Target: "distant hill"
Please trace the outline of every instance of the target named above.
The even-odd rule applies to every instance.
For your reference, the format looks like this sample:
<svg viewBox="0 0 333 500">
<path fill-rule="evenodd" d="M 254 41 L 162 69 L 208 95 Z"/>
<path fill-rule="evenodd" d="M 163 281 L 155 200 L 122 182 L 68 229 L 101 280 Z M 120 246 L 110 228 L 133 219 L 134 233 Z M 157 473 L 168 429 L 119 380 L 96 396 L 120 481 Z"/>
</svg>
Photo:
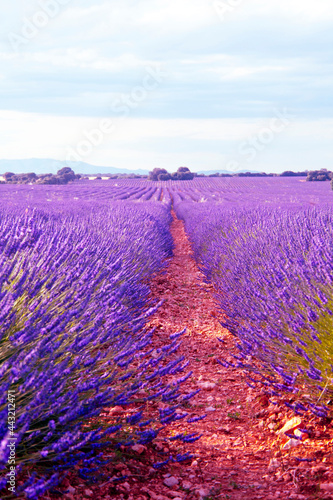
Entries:
<svg viewBox="0 0 333 500">
<path fill-rule="evenodd" d="M 37 174 L 44 174 L 49 173 L 56 174 L 58 170 L 68 166 L 77 174 L 117 174 L 121 173 L 128 174 L 133 173 L 137 175 L 148 175 L 149 171 L 148 170 L 136 169 L 131 170 L 123 168 L 109 167 L 92 165 L 84 162 L 68 162 L 49 159 L 21 159 L 17 160 L 0 160 L 0 175 L 6 172 L 12 172 L 16 174 L 33 172 Z"/>
</svg>

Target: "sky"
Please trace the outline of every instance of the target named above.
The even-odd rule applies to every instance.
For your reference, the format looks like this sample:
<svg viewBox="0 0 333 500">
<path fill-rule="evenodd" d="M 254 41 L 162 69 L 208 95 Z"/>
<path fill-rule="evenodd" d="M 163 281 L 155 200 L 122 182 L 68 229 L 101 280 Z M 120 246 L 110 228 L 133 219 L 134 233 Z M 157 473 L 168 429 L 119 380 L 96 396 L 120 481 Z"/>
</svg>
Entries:
<svg viewBox="0 0 333 500">
<path fill-rule="evenodd" d="M 0 0 L 4 10 L 0 22 L 0 159 L 47 158 L 69 161 L 82 161 L 96 165 L 133 169 L 165 168 L 173 172 L 181 165 L 194 170 L 249 170 L 275 172 L 333 168 L 333 59 L 333 12 L 331 0 L 121 0 L 14 0 L 7 2 Z"/>
</svg>

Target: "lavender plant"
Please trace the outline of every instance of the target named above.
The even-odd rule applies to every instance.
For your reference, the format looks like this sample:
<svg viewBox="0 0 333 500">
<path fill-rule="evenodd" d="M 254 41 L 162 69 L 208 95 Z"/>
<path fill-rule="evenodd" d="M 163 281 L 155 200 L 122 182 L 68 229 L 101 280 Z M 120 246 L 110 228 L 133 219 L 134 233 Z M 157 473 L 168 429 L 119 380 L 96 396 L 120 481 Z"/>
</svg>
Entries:
<svg viewBox="0 0 333 500">
<path fill-rule="evenodd" d="M 147 318 L 159 306 L 149 299 L 148 277 L 160 270 L 172 252 L 172 240 L 169 230 L 170 214 L 162 204 L 103 203 L 73 202 L 61 198 L 61 190 L 50 191 L 53 201 L 48 205 L 30 197 L 32 191 L 28 189 L 10 206 L 3 204 L 0 208 L 0 312 L 1 317 L 0 338 L 0 467 L 2 474 L 0 489 L 2 498 L 6 498 L 7 467 L 10 456 L 10 444 L 15 436 L 16 455 L 15 460 L 16 472 L 23 478 L 27 467 L 33 467 L 33 475 L 15 490 L 15 494 L 34 499 L 57 484 L 65 471 L 79 463 L 81 477 L 94 477 L 103 461 L 99 453 L 106 445 L 146 443 L 155 438 L 161 428 L 178 417 L 175 410 L 184 397 L 178 389 L 186 377 L 176 377 L 186 366 L 185 359 L 174 354 L 177 350 L 181 333 L 174 335 L 166 346 L 153 356 L 149 345 L 153 332 L 145 329 Z M 126 408 L 134 404 L 137 409 L 131 416 L 104 425 L 100 416 L 103 409 L 121 405 Z M 157 398 L 168 403 L 170 409 L 156 418 L 148 418 L 150 402 Z M 8 426 L 8 394 L 15 395 L 15 425 Z M 166 375 L 175 374 L 174 384 L 164 382 Z"/>
<path fill-rule="evenodd" d="M 177 215 L 183 218 L 197 259 L 208 282 L 214 283 L 216 300 L 225 316 L 222 324 L 239 339 L 239 355 L 235 357 L 235 365 L 250 371 L 253 380 L 262 382 L 273 395 L 289 392 L 289 406 L 299 412 L 309 409 L 319 416 L 327 416 L 330 410 L 326 403 L 333 397 L 333 367 L 332 363 L 333 347 L 332 335 L 333 321 L 333 295 L 332 291 L 333 265 L 331 257 L 333 249 L 333 209 L 324 205 L 320 208 L 302 209 L 302 201 L 296 198 L 295 209 L 283 205 L 278 208 L 267 208 L 263 206 L 227 209 L 222 204 L 181 202 L 176 206 Z M 269 191 L 263 201 L 269 200 Z M 252 363 L 253 358 L 261 363 Z M 223 360 L 226 367 L 231 364 Z"/>
<path fill-rule="evenodd" d="M 1 494 L 5 499 L 11 432 L 15 435 L 17 472 L 23 477 L 28 466 L 35 471 L 14 493 L 32 499 L 58 484 L 65 471 L 80 463 L 81 477 L 96 476 L 103 461 L 101 454 L 104 446 L 127 445 L 150 442 L 164 426 L 180 418 L 197 419 L 176 412 L 177 406 L 187 402 L 192 394 L 182 395 L 180 387 L 190 374 L 178 375 L 187 365 L 186 360 L 176 354 L 181 332 L 174 335 L 163 349 L 152 352 L 149 343 L 153 333 L 145 328 L 148 317 L 159 306 L 149 300 L 149 277 L 160 269 L 173 250 L 169 227 L 172 203 L 180 217 L 184 218 L 196 257 L 206 277 L 216 287 L 216 298 L 226 316 L 224 325 L 240 339 L 236 365 L 251 370 L 254 381 L 260 379 L 272 393 L 289 391 L 291 406 L 298 412 L 310 407 L 318 415 L 327 416 L 328 408 L 323 404 L 332 394 L 332 316 L 333 312 L 332 281 L 332 225 L 331 192 L 326 192 L 324 183 L 301 183 L 296 178 L 256 179 L 197 179 L 191 181 L 156 182 L 128 179 L 91 183 L 85 182 L 64 186 L 0 185 L 0 385 L 0 444 Z M 103 425 L 102 415 L 105 409 L 120 406 L 134 410 Z M 8 393 L 15 394 L 15 429 L 8 426 Z M 154 414 L 151 403 L 157 399 L 168 403 L 167 407 Z M 197 440 L 198 436 L 179 434 L 171 438 L 185 442 Z M 187 454 L 175 458 L 179 461 L 188 458 Z M 172 374 L 172 383 L 165 380 Z"/>
</svg>

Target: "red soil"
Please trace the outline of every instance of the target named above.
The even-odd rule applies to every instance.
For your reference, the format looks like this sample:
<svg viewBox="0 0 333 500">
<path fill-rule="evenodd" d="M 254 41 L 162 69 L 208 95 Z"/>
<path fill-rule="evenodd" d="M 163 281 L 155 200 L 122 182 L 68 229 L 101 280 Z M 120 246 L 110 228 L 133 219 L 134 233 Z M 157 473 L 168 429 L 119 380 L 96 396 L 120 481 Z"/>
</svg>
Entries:
<svg viewBox="0 0 333 500">
<path fill-rule="evenodd" d="M 203 279 L 192 256 L 191 249 L 181 221 L 174 218 L 171 228 L 176 247 L 165 273 L 155 277 L 152 283 L 153 297 L 166 299 L 164 303 L 150 320 L 150 326 L 156 326 L 154 342 L 156 348 L 168 343 L 168 335 L 187 327 L 180 350 L 189 361 L 193 376 L 181 386 L 188 391 L 202 387 L 202 391 L 191 400 L 187 411 L 194 415 L 208 415 L 205 419 L 193 424 L 186 424 L 181 420 L 176 426 L 177 431 L 202 434 L 201 439 L 192 444 L 187 444 L 185 449 L 193 453 L 194 457 L 188 464 L 171 464 L 157 471 L 151 468 L 150 461 L 159 448 L 176 455 L 178 446 L 173 443 L 166 444 L 162 438 L 142 453 L 132 452 L 132 458 L 108 470 L 110 476 L 125 474 L 129 477 L 125 483 L 111 488 L 110 484 L 88 486 L 75 477 L 68 478 L 64 484 L 76 489 L 64 497 L 71 500 L 84 498 L 138 500 L 164 500 L 172 498 L 186 500 L 205 498 L 210 499 L 310 499 L 333 498 L 330 493 L 320 489 L 320 484 L 333 485 L 332 451 L 333 437 L 333 426 L 310 417 L 301 424 L 310 431 L 310 437 L 291 450 L 281 448 L 289 438 L 281 439 L 276 432 L 294 415 L 283 405 L 271 405 L 260 388 L 253 390 L 246 385 L 244 373 L 240 370 L 221 367 L 216 360 L 220 357 L 226 359 L 236 352 L 234 339 L 219 323 L 219 314 L 213 299 L 211 287 L 204 284 Z M 171 487 L 165 486 L 164 481 L 171 476 L 177 484 Z M 224 344 L 218 342 L 217 337 L 224 338 Z M 299 461 L 296 457 L 310 461 Z"/>
</svg>

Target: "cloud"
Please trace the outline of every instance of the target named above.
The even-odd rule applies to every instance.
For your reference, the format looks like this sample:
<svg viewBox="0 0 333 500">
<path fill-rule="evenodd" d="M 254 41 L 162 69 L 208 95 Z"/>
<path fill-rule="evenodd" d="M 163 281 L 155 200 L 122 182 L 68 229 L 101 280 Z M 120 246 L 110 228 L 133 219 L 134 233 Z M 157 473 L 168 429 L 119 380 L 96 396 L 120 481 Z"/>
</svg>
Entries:
<svg viewBox="0 0 333 500">
<path fill-rule="evenodd" d="M 119 119 L 119 105 L 142 86 L 148 68 L 160 67 L 169 74 L 139 102 L 135 102 L 129 113 L 130 120 L 123 123 L 128 136 L 118 139 L 122 149 L 141 151 L 139 140 L 144 141 L 147 158 L 153 158 L 155 153 L 148 154 L 149 144 L 159 157 L 170 158 L 168 141 L 172 141 L 180 155 L 190 156 L 190 148 L 197 150 L 196 139 L 204 156 L 211 149 L 210 160 L 215 164 L 224 156 L 233 155 L 235 135 L 242 135 L 246 128 L 269 119 L 275 108 L 286 108 L 296 115 L 298 133 L 294 148 L 302 148 L 301 122 L 317 124 L 321 135 L 313 139 L 313 152 L 320 144 L 320 157 L 329 159 L 325 133 L 331 137 L 332 128 L 324 132 L 324 124 L 333 117 L 331 48 L 333 41 L 331 0 L 247 0 L 235 2 L 228 0 L 125 0 L 121 2 L 92 0 L 16 0 L 6 6 L 6 14 L 0 22 L 0 109 L 12 116 L 2 156 L 16 153 L 18 137 L 29 156 L 61 155 L 63 145 L 75 141 L 75 130 L 79 136 L 83 124 L 92 123 L 102 117 L 114 120 Z M 27 23 L 32 22 L 48 3 L 58 2 L 57 13 L 14 51 L 9 39 L 11 33 L 21 36 Z M 293 144 L 284 142 L 279 136 L 280 154 L 284 158 L 293 151 Z M 267 150 L 262 156 L 267 155 L 268 169 L 277 164 Z M 20 136 L 23 124 L 27 127 L 30 143 Z M 221 5 L 234 6 L 221 18 Z M 141 139 L 134 122 L 143 126 Z M 42 132 L 47 120 L 51 135 Z M 102 147 L 97 161 L 107 157 Z M 167 127 L 180 131 L 177 137 Z M 127 155 L 130 162 L 131 153 L 123 153 L 123 159 Z"/>
<path fill-rule="evenodd" d="M 151 169 L 158 166 L 173 170 L 184 164 L 195 170 L 229 169 L 232 163 L 238 163 L 238 170 L 246 169 L 263 171 L 301 170 L 321 167 L 330 168 L 332 162 L 331 145 L 333 126 L 333 119 L 319 120 L 295 120 L 273 137 L 272 141 L 259 150 L 253 161 L 240 152 L 240 145 L 251 138 L 259 136 L 262 131 L 268 127 L 271 119 L 137 119 L 131 118 L 124 120 L 116 118 L 113 132 L 104 136 L 103 141 L 86 156 L 81 157 L 82 161 L 98 165 Z M 7 111 L 0 113 L 0 147 L 3 158 L 10 159 L 38 157 L 65 160 L 69 149 L 78 150 L 78 144 L 98 128 L 99 122 L 103 117 L 95 118 L 65 117 Z"/>
</svg>

